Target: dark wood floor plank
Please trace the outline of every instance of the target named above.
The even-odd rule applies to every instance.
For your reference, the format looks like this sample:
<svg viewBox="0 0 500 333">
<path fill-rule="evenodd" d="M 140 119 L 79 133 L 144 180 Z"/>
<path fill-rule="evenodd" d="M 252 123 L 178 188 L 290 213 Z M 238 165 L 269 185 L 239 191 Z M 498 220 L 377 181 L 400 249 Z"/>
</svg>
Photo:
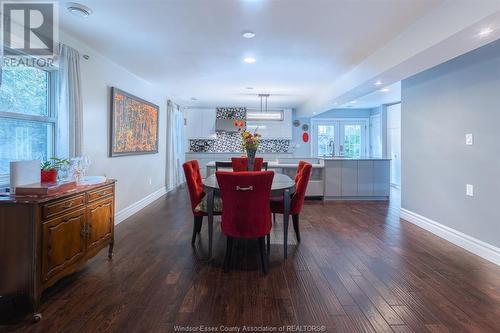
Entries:
<svg viewBox="0 0 500 333">
<path fill-rule="evenodd" d="M 62 280 L 44 294 L 41 307 L 44 317 L 40 323 L 32 325 L 24 306 L 13 307 L 7 299 L 0 298 L 0 331 L 43 332 L 172 332 L 175 325 L 185 326 L 298 325 L 324 325 L 331 332 L 500 332 L 500 268 L 457 247 L 399 218 L 399 206 L 396 195 L 391 202 L 336 202 L 306 201 L 301 218 L 302 243 L 296 245 L 293 227 L 289 230 L 289 259 L 284 261 L 282 255 L 282 218 L 273 226 L 269 273 L 262 275 L 256 243 L 252 241 L 238 241 L 235 247 L 231 272 L 224 274 L 222 267 L 225 250 L 225 238 L 220 231 L 220 218 L 216 219 L 214 227 L 214 255 L 211 261 L 200 260 L 207 253 L 207 223 L 205 218 L 200 236 L 194 249 L 190 245 L 192 226 L 192 215 L 186 190 L 182 188 L 170 193 L 116 227 L 115 258 L 110 262 L 103 251 L 78 272 Z"/>
</svg>

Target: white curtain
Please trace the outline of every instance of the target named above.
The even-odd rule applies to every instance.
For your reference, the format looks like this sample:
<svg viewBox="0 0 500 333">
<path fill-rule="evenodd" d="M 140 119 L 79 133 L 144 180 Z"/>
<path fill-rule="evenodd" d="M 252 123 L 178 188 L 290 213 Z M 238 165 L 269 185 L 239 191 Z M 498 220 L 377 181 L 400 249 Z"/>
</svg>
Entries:
<svg viewBox="0 0 500 333">
<path fill-rule="evenodd" d="M 183 146 L 184 124 L 184 118 L 179 106 L 174 103 L 169 99 L 167 102 L 167 154 L 166 161 L 167 159 L 166 172 L 166 183 L 167 189 L 171 189 L 180 185 L 183 181 L 183 176 L 182 165 L 184 162 Z"/>
<path fill-rule="evenodd" d="M 59 63 L 59 97 L 57 143 L 57 153 L 58 157 L 67 157 L 81 156 L 82 152 L 83 111 L 81 88 L 80 56 L 78 51 L 64 44 L 60 44 L 58 61 Z"/>
</svg>

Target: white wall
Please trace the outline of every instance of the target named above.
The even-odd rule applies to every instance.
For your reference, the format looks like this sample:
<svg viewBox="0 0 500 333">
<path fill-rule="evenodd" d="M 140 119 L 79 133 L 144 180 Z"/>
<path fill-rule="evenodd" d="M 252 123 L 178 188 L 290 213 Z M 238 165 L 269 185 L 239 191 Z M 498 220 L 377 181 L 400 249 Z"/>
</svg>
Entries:
<svg viewBox="0 0 500 333">
<path fill-rule="evenodd" d="M 401 143 L 402 157 L 402 208 L 425 217 L 444 226 L 439 230 L 447 230 L 446 234 L 456 236 L 458 231 L 468 236 L 460 236 L 461 246 L 471 243 L 485 253 L 495 253 L 496 262 L 500 264 L 500 211 L 498 207 L 500 183 L 500 132 L 498 128 L 500 121 L 500 39 L 487 45 L 402 81 Z M 474 184 L 474 197 L 466 196 L 466 184 Z M 474 134 L 473 145 L 466 145 L 465 137 L 468 132 Z"/>
<path fill-rule="evenodd" d="M 97 175 L 105 175 L 109 178 L 117 179 L 116 190 L 116 211 L 118 212 L 158 190 L 165 187 L 166 143 L 166 93 L 99 54 L 94 50 L 61 32 L 60 41 L 78 50 L 80 55 L 89 54 L 90 60 L 81 59 L 83 106 L 83 154 L 91 156 L 92 164 L 88 174 Z M 159 153 L 155 154 L 118 157 L 110 158 L 109 153 L 110 123 L 110 89 L 112 85 L 116 87 L 160 106 L 159 145 Z"/>
</svg>

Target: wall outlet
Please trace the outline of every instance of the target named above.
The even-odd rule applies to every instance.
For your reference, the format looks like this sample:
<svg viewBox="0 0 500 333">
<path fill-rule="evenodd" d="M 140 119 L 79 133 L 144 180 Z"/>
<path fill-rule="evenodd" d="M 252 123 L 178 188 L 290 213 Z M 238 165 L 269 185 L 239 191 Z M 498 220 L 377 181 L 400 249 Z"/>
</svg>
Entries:
<svg viewBox="0 0 500 333">
<path fill-rule="evenodd" d="M 466 134 L 466 145 L 473 145 L 473 134 Z"/>
<path fill-rule="evenodd" d="M 471 184 L 466 184 L 466 195 L 468 196 L 472 196 L 470 197 L 474 196 L 474 192 L 473 185 Z"/>
</svg>

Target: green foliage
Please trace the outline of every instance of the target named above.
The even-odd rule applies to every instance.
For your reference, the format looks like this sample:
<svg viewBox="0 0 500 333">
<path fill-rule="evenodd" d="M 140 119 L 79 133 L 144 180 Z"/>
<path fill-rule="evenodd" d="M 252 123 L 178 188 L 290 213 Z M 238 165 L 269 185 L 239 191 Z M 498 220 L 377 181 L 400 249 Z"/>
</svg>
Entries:
<svg viewBox="0 0 500 333">
<path fill-rule="evenodd" d="M 47 72 L 36 68 L 23 66 L 5 67 L 2 70 L 2 84 L 0 88 L 0 111 L 26 114 L 48 116 L 47 94 L 48 88 Z"/>
<path fill-rule="evenodd" d="M 41 163 L 41 169 L 45 171 L 52 170 L 60 170 L 69 167 L 70 163 L 71 162 L 67 159 L 63 159 L 55 157 L 53 157 L 48 160 Z"/>
</svg>

